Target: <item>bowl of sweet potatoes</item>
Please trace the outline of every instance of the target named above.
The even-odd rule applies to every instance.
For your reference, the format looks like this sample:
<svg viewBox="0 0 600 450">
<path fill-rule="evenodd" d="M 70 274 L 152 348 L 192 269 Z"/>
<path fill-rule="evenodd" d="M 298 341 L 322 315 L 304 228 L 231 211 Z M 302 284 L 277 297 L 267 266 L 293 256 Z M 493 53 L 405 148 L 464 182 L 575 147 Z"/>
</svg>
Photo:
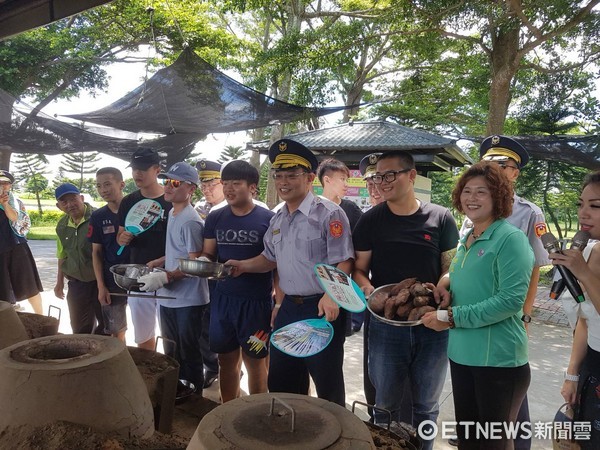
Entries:
<svg viewBox="0 0 600 450">
<path fill-rule="evenodd" d="M 425 284 L 420 282 L 415 278 L 409 278 L 398 283 L 381 286 L 374 290 L 367 300 L 367 308 L 374 318 L 388 324 L 395 326 L 415 326 L 422 323 L 421 318 L 425 313 L 436 310 L 438 306 L 434 298 L 433 293 Z"/>
</svg>

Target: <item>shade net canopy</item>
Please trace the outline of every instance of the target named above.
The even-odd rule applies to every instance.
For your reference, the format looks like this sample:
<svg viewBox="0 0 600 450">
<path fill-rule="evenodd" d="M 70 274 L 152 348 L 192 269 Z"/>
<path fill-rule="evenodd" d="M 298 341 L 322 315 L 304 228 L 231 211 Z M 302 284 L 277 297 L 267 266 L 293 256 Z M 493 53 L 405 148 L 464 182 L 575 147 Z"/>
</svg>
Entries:
<svg viewBox="0 0 600 450">
<path fill-rule="evenodd" d="M 516 138 L 528 151 L 531 157 L 536 159 L 557 161 L 576 166 L 584 167 L 591 170 L 600 170 L 600 135 L 577 136 L 563 135 L 557 136 L 521 136 Z"/>
<path fill-rule="evenodd" d="M 5 149 L 15 153 L 38 153 L 48 155 L 57 155 L 67 153 L 92 152 L 101 152 L 125 160 L 129 160 L 132 154 L 140 146 L 153 148 L 162 153 L 168 161 L 177 161 L 185 159 L 193 149 L 195 144 L 207 136 L 195 134 L 176 134 L 145 139 L 138 139 L 137 135 L 117 130 L 96 128 L 96 132 L 92 132 L 76 124 L 69 124 L 42 113 L 31 117 L 32 107 L 16 99 L 4 91 L 0 90 L 0 150 Z"/>
<path fill-rule="evenodd" d="M 286 123 L 329 114 L 345 109 L 345 106 L 338 107 L 316 108 L 302 107 L 280 101 L 250 88 L 234 80 L 221 72 L 196 55 L 191 49 L 185 49 L 173 64 L 160 70 L 143 84 L 109 106 L 84 114 L 67 115 L 67 117 L 129 131 L 164 134 L 183 133 L 209 134 L 240 131 L 265 127 L 278 123 Z"/>
<path fill-rule="evenodd" d="M 600 135 L 596 134 L 592 135 L 532 135 L 510 136 L 523 145 L 527 150 L 532 159 L 555 161 L 586 168 L 590 170 L 600 170 Z M 468 137 L 463 136 L 461 139 L 469 140 L 479 145 L 483 139 L 482 138 Z"/>
</svg>

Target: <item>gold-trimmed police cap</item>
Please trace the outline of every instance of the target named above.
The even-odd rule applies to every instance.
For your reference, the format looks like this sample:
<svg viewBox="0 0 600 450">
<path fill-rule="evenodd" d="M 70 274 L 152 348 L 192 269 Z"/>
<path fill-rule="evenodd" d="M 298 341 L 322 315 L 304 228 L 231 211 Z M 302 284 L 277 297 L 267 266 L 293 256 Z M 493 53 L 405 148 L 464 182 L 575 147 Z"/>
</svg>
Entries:
<svg viewBox="0 0 600 450">
<path fill-rule="evenodd" d="M 481 160 L 496 161 L 504 161 L 508 159 L 512 159 L 518 164 L 519 168 L 523 168 L 529 161 L 529 155 L 525 148 L 519 143 L 513 139 L 506 136 L 494 135 L 486 138 L 482 143 L 479 150 Z"/>
<path fill-rule="evenodd" d="M 6 170 L 0 170 L 0 182 L 6 182 L 11 184 L 14 183 L 14 177 L 11 173 Z"/>
<path fill-rule="evenodd" d="M 196 163 L 196 168 L 198 171 L 200 181 L 203 182 L 221 178 L 221 164 L 217 162 L 206 160 L 201 160 Z"/>
<path fill-rule="evenodd" d="M 361 174 L 365 179 L 370 177 L 376 173 L 376 165 L 380 155 L 383 154 L 380 152 L 378 153 L 372 153 L 362 158 L 359 164 L 359 170 Z"/>
<path fill-rule="evenodd" d="M 269 150 L 268 155 L 273 169 L 278 170 L 283 170 L 297 167 L 301 167 L 311 172 L 316 172 L 318 165 L 318 161 L 315 155 L 306 147 L 300 143 L 289 139 L 282 139 L 273 143 Z"/>
</svg>

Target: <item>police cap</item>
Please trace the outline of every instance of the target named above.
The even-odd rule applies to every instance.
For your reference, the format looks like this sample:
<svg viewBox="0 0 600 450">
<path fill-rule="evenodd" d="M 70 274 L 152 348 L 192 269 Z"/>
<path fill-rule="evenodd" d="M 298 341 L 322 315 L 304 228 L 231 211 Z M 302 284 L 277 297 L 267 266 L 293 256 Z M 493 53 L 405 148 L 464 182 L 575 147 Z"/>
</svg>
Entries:
<svg viewBox="0 0 600 450">
<path fill-rule="evenodd" d="M 198 169 L 200 181 L 203 182 L 221 178 L 221 164 L 217 162 L 206 160 L 201 160 L 196 163 L 196 168 Z"/>
<path fill-rule="evenodd" d="M 277 170 L 286 169 L 297 167 L 301 167 L 311 172 L 316 172 L 318 165 L 318 161 L 315 155 L 306 147 L 298 142 L 288 139 L 282 139 L 273 143 L 270 148 L 268 155 L 273 169 Z"/>
<path fill-rule="evenodd" d="M 505 161 L 510 158 L 518 164 L 519 168 L 523 168 L 529 160 L 529 155 L 525 148 L 519 143 L 513 139 L 505 136 L 498 135 L 494 135 L 486 138 L 482 143 L 479 150 L 480 156 L 481 159 L 491 161 Z"/>
<path fill-rule="evenodd" d="M 379 157 L 382 153 L 373 153 L 368 155 L 361 159 L 359 166 L 359 170 L 363 178 L 368 178 L 376 173 L 376 164 Z"/>
</svg>

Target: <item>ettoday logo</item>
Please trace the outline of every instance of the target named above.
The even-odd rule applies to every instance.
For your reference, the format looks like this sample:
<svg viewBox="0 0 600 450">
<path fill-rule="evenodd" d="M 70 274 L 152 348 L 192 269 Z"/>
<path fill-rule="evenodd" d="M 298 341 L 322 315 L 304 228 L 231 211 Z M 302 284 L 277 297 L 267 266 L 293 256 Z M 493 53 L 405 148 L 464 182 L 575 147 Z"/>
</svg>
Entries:
<svg viewBox="0 0 600 450">
<path fill-rule="evenodd" d="M 539 439 L 544 440 L 557 439 L 581 441 L 590 439 L 591 429 L 591 423 L 578 421 L 572 422 L 492 422 L 478 423 L 471 421 L 458 422 L 452 421 L 441 421 L 441 429 L 435 421 L 425 420 L 418 425 L 417 430 L 418 436 L 425 441 L 430 441 L 436 438 L 441 430 L 441 439 L 457 438 L 457 430 L 459 426 L 464 429 L 464 439 L 497 440 L 506 436 L 510 439 L 514 439 L 519 435 L 525 439 Z"/>
</svg>

